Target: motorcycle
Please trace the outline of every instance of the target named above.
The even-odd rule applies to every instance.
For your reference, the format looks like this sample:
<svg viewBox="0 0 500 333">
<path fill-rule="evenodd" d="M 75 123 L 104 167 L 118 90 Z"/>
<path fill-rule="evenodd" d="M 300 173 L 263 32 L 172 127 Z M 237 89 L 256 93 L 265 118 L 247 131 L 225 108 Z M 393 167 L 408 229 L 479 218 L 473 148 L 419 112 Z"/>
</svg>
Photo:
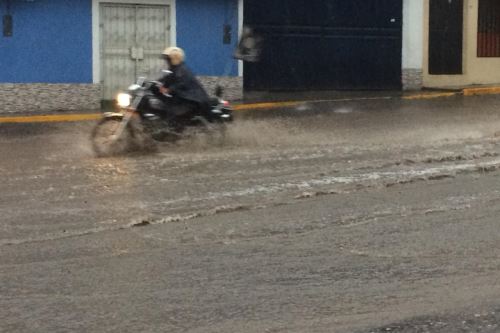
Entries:
<svg viewBox="0 0 500 333">
<path fill-rule="evenodd" d="M 168 106 L 163 102 L 160 91 L 161 82 L 155 81 L 147 81 L 145 77 L 140 77 L 137 82 L 129 87 L 127 92 L 118 94 L 116 100 L 117 110 L 113 112 L 105 112 L 102 118 L 93 129 L 91 136 L 93 150 L 97 156 L 102 157 L 115 155 L 130 151 L 139 150 L 143 151 L 154 150 L 157 142 L 165 142 L 174 143 L 180 140 L 205 134 L 210 141 L 209 144 L 223 143 L 227 124 L 233 120 L 233 111 L 230 103 L 222 99 L 223 90 L 219 85 L 216 89 L 215 98 L 210 99 L 210 112 L 208 116 L 204 115 L 200 112 L 196 112 L 165 117 L 168 112 Z M 170 75 L 170 71 L 164 70 L 164 75 Z M 164 95 L 163 98 L 173 98 L 169 95 Z"/>
</svg>

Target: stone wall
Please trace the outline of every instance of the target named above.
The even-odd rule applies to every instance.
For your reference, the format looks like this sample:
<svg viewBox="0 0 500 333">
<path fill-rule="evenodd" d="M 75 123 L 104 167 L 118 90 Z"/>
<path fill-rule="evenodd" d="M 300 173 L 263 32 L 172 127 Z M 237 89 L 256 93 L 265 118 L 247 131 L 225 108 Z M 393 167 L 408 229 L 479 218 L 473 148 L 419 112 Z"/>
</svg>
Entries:
<svg viewBox="0 0 500 333">
<path fill-rule="evenodd" d="M 402 74 L 402 78 L 403 90 L 421 90 L 423 86 L 423 71 L 420 69 L 403 69 Z"/>
<path fill-rule="evenodd" d="M 61 111 L 84 110 L 93 110 L 100 109 L 101 90 L 100 85 L 88 84 L 0 84 L 0 113 L 45 112 Z"/>
<path fill-rule="evenodd" d="M 209 95 L 213 95 L 216 86 L 221 85 L 224 89 L 224 93 L 223 98 L 232 101 L 240 100 L 243 99 L 243 77 L 204 77 L 199 77 L 200 81 L 204 86 L 209 94 Z"/>
<path fill-rule="evenodd" d="M 20 84 L 0 83 L 0 114 L 15 113 L 37 113 L 63 111 L 88 110 L 96 110 L 101 108 L 101 86 L 94 84 L 44 84 L 40 83 L 32 84 Z M 211 96 L 219 83 L 224 89 L 224 98 L 230 100 L 241 100 L 243 97 L 243 79 L 240 77 L 200 77 L 201 81 Z"/>
</svg>

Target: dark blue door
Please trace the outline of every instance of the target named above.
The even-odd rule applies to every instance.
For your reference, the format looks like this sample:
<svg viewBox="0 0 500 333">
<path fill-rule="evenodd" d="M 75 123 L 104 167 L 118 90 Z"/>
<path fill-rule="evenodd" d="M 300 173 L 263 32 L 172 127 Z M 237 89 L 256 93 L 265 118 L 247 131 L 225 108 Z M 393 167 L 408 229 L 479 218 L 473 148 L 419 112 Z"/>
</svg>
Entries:
<svg viewBox="0 0 500 333">
<path fill-rule="evenodd" d="M 402 0 L 275 0 L 271 1 L 253 0 L 245 0 L 245 24 L 254 28 L 255 32 L 263 38 L 263 51 L 260 63 L 245 63 L 244 80 L 246 90 L 367 89 L 401 89 L 402 25 Z"/>
<path fill-rule="evenodd" d="M 443 75 L 462 74 L 463 30 L 463 0 L 430 0 L 429 35 L 429 74 L 438 75 Z"/>
</svg>

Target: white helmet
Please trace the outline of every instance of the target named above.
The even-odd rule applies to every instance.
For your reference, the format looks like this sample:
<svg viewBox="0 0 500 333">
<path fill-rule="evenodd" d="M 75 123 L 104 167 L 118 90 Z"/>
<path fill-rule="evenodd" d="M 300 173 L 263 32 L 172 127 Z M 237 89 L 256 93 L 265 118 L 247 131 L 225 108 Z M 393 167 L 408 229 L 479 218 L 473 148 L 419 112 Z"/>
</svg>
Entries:
<svg viewBox="0 0 500 333">
<path fill-rule="evenodd" d="M 162 54 L 165 59 L 172 65 L 175 66 L 179 65 L 183 63 L 185 59 L 185 53 L 181 48 L 177 47 L 169 47 L 164 50 Z"/>
</svg>

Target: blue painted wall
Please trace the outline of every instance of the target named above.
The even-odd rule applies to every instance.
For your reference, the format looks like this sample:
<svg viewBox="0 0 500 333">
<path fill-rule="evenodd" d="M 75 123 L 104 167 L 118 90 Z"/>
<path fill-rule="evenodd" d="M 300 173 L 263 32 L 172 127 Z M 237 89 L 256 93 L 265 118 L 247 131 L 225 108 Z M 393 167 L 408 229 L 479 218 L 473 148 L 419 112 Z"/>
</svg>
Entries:
<svg viewBox="0 0 500 333">
<path fill-rule="evenodd" d="M 14 22 L 14 37 L 4 37 L 0 34 L 0 82 L 19 83 L 92 83 L 92 0 L 35 0 L 31 2 L 16 0 L 11 0 L 11 12 Z M 238 41 L 238 11 L 237 0 L 177 0 L 177 44 L 186 50 L 188 64 L 197 75 L 238 75 L 237 62 L 231 57 Z M 228 45 L 223 44 L 223 24 L 230 24 L 232 28 L 232 43 Z M 5 1 L 0 0 L 0 17 L 6 14 Z"/>
<path fill-rule="evenodd" d="M 7 38 L 0 34 L 0 82 L 25 83 L 92 83 L 92 43 L 91 0 L 35 0 L 31 2 L 12 0 L 11 11 L 14 23 L 13 37 Z M 0 17 L 6 13 L 5 1 L 0 1 Z"/>
<path fill-rule="evenodd" d="M 177 0 L 176 4 L 177 10 L 177 45 L 185 49 L 187 56 L 187 64 L 197 75 L 209 75 L 213 76 L 228 75 L 236 76 L 238 73 L 237 62 L 232 57 L 234 49 L 238 42 L 238 0 Z M 228 45 L 223 44 L 223 24 L 230 24 L 232 27 L 232 43 Z"/>
</svg>

